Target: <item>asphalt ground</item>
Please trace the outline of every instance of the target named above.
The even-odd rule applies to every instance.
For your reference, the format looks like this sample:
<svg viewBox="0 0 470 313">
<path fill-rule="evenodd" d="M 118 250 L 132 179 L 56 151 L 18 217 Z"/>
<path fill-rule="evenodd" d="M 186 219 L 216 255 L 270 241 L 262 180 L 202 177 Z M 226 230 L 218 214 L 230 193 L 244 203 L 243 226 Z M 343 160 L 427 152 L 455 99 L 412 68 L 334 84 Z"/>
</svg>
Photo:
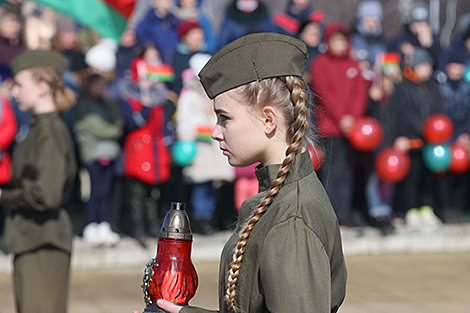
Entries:
<svg viewBox="0 0 470 313">
<path fill-rule="evenodd" d="M 383 313 L 443 313 L 447 312 L 460 313 L 470 313 L 470 252 L 452 253 L 390 254 L 370 255 L 346 255 L 348 274 L 347 296 L 339 312 L 344 313 L 362 313 L 366 312 Z M 143 296 L 140 286 L 145 265 L 141 267 L 94 269 L 76 269 L 72 271 L 69 301 L 69 313 L 131 313 L 135 310 L 142 311 L 144 307 Z M 217 294 L 218 262 L 195 262 L 199 278 L 199 286 L 195 297 L 189 302 L 193 305 L 213 309 L 217 309 Z M 15 312 L 11 284 L 11 275 L 3 272 L 0 276 L 0 313 Z"/>
</svg>

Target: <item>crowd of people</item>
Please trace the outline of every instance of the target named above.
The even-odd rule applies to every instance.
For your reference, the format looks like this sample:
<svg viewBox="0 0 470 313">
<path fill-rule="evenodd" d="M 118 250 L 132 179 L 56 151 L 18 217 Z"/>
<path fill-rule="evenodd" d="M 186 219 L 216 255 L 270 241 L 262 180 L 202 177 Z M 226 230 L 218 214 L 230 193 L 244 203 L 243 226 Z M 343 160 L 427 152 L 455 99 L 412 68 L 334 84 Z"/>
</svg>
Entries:
<svg viewBox="0 0 470 313">
<path fill-rule="evenodd" d="M 359 3 L 355 21 L 332 21 L 309 0 L 289 0 L 283 13 L 271 14 L 268 4 L 259 0 L 232 0 L 227 7 L 219 30 L 201 10 L 201 0 L 152 0 L 148 12 L 129 23 L 119 42 L 104 38 L 70 18 L 32 1 L 0 7 L 0 75 L 2 79 L 0 117 L 0 185 L 7 188 L 11 173 L 9 166 L 9 151 L 24 138 L 29 128 L 30 115 L 20 111 L 10 91 L 12 85 L 10 61 L 24 49 L 54 49 L 62 53 L 71 63 L 63 77 L 65 85 L 74 91 L 77 101 L 63 116 L 72 133 L 79 169 L 73 189 L 67 196 L 67 207 L 75 221 L 75 232 L 94 245 L 115 245 L 124 233 L 134 237 L 145 247 L 147 236 L 156 236 L 171 201 L 187 201 L 194 232 L 207 234 L 232 226 L 243 200 L 259 192 L 253 168 L 237 169 L 231 167 L 211 136 L 216 117 L 197 75 L 212 54 L 228 43 L 248 33 L 275 32 L 299 38 L 307 45 L 309 55 L 304 78 L 314 92 L 317 106 L 316 115 L 323 144 L 314 148 L 323 155 L 322 164 L 316 171 L 331 200 L 340 224 L 344 226 L 373 225 L 388 234 L 401 223 L 411 227 L 436 227 L 441 223 L 469 221 L 470 214 L 468 203 L 469 173 L 434 172 L 424 165 L 421 147 L 411 143 L 423 138 L 423 123 L 431 114 L 444 113 L 451 118 L 456 129 L 451 142 L 458 142 L 468 148 L 470 144 L 470 86 L 464 71 L 470 64 L 470 25 L 456 34 L 452 46 L 444 50 L 429 25 L 429 7 L 424 3 L 415 1 L 401 34 L 392 39 L 384 38 L 382 4 L 378 1 L 363 0 Z M 384 180 L 375 171 L 374 158 L 381 149 L 390 146 L 407 153 L 411 160 L 411 171 L 402 182 L 394 183 Z M 348 140 L 355 121 L 364 116 L 371 116 L 379 120 L 384 130 L 384 139 L 378 149 L 365 152 L 354 149 Z"/>
</svg>

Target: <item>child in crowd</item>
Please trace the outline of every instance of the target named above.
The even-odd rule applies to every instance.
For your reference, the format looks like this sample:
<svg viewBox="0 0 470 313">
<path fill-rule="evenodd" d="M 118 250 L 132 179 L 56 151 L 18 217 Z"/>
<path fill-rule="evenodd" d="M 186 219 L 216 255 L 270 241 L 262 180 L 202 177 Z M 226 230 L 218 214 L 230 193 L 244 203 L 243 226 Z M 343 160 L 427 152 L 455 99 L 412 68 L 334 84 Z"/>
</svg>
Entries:
<svg viewBox="0 0 470 313">
<path fill-rule="evenodd" d="M 83 239 L 95 245 L 116 245 L 120 238 L 118 234 L 112 231 L 109 221 L 111 188 L 114 174 L 113 164 L 121 152 L 118 140 L 123 135 L 123 121 L 117 103 L 108 100 L 106 89 L 106 80 L 98 75 L 90 75 L 87 79 L 84 86 L 84 95 L 78 99 L 75 120 L 73 127 L 78 145 L 80 158 L 89 173 L 91 193 L 86 205 L 87 224 L 83 230 Z"/>
<path fill-rule="evenodd" d="M 23 34 L 22 30 L 23 26 L 22 24 L 20 15 L 15 11 L 9 8 L 3 8 L 0 12 L 0 65 L 10 65 L 11 60 L 18 54 L 26 49 L 23 38 Z"/>
<path fill-rule="evenodd" d="M 159 48 L 162 60 L 167 64 L 171 64 L 175 51 L 177 45 L 179 40 L 177 31 L 177 27 L 180 21 L 170 12 L 173 4 L 173 0 L 153 0 L 151 3 L 151 7 L 148 12 L 138 24 L 135 30 L 138 39 L 142 44 L 151 43 Z"/>
<path fill-rule="evenodd" d="M 179 20 L 184 21 L 192 21 L 196 22 L 200 25 L 204 32 L 205 42 L 205 49 L 210 53 L 214 53 L 217 48 L 217 38 L 214 31 L 212 23 L 205 14 L 202 13 L 200 7 L 203 1 L 197 0 L 177 0 L 177 5 L 173 8 L 173 13 Z"/>
<path fill-rule="evenodd" d="M 192 56 L 197 53 L 206 51 L 205 38 L 204 32 L 199 23 L 194 21 L 185 21 L 178 25 L 178 33 L 180 40 L 177 46 L 173 61 L 173 65 L 175 73 L 175 82 L 173 83 L 172 90 L 178 94 L 180 93 L 183 83 L 181 75 L 185 69 L 189 68 L 189 61 Z"/>
<path fill-rule="evenodd" d="M 409 154 L 411 161 L 411 168 L 409 173 L 403 181 L 396 185 L 396 194 L 400 195 L 401 202 L 397 210 L 405 215 L 405 222 L 412 228 L 419 228 L 423 226 L 436 227 L 441 223 L 433 211 L 434 199 L 434 191 L 436 187 L 437 181 L 432 172 L 425 166 L 422 156 L 422 150 L 410 144 L 412 139 L 423 139 L 423 124 L 430 115 L 438 113 L 444 113 L 444 105 L 437 81 L 432 77 L 433 71 L 433 58 L 425 49 L 415 48 L 412 57 L 412 67 L 407 69 L 402 83 L 398 84 L 390 99 L 390 132 L 394 147 Z"/>
<path fill-rule="evenodd" d="M 228 5 L 223 19 L 219 34 L 219 46 L 223 46 L 230 42 L 247 34 L 261 32 L 274 32 L 275 28 L 271 21 L 271 15 L 268 6 L 260 0 L 234 0 Z"/>
<path fill-rule="evenodd" d="M 193 209 L 192 213 L 195 230 L 207 234 L 213 233 L 215 229 L 213 219 L 219 194 L 219 190 L 223 182 L 231 182 L 235 179 L 234 171 L 220 151 L 217 142 L 210 137 L 216 117 L 212 107 L 212 102 L 205 93 L 196 75 L 210 58 L 208 54 L 194 54 L 189 61 L 190 68 L 183 72 L 183 80 L 184 86 L 179 97 L 176 115 L 177 129 L 177 136 L 179 140 L 188 141 L 196 141 L 196 155 L 190 164 L 183 169 L 183 179 L 190 184 L 190 202 Z"/>
<path fill-rule="evenodd" d="M 469 83 L 464 76 L 466 68 L 467 55 L 462 50 L 455 50 L 447 55 L 445 69 L 445 78 L 440 83 L 440 91 L 444 102 L 445 112 L 452 120 L 454 127 L 454 135 L 451 141 L 460 145 L 466 149 L 470 149 L 470 88 Z M 470 173 L 468 170 L 463 173 L 455 173 L 449 172 L 444 175 L 443 179 L 442 188 L 438 190 L 442 208 L 439 212 L 443 222 L 464 222 L 470 218 L 468 191 L 470 186 Z"/>
<path fill-rule="evenodd" d="M 130 233 L 142 246 L 146 246 L 145 238 L 149 235 L 156 237 L 160 228 L 159 209 L 161 188 L 169 180 L 171 173 L 170 165 L 171 158 L 165 131 L 166 127 L 165 106 L 167 102 L 168 89 L 164 83 L 170 82 L 175 78 L 171 66 L 155 61 L 160 60 L 159 50 L 153 47 L 146 50 L 143 57 L 134 58 L 130 66 L 131 76 L 120 85 L 120 105 L 125 124 L 126 135 L 124 141 L 124 176 L 128 180 L 129 198 L 128 203 L 130 211 L 131 227 Z"/>
<path fill-rule="evenodd" d="M 357 118 L 365 115 L 367 106 L 367 84 L 362 75 L 358 62 L 351 57 L 350 34 L 350 28 L 345 24 L 338 22 L 330 22 L 325 31 L 325 42 L 328 48 L 326 52 L 317 56 L 312 62 L 310 67 L 311 85 L 318 96 L 319 107 L 317 116 L 321 135 L 325 136 L 325 158 L 319 174 L 336 211 L 340 224 L 345 225 L 354 225 L 362 223 L 354 212 L 354 205 L 362 200 L 358 196 L 363 194 L 363 190 L 355 190 L 356 187 L 362 189 L 367 178 L 365 169 L 369 164 L 363 152 L 353 149 L 347 138 Z"/>
</svg>

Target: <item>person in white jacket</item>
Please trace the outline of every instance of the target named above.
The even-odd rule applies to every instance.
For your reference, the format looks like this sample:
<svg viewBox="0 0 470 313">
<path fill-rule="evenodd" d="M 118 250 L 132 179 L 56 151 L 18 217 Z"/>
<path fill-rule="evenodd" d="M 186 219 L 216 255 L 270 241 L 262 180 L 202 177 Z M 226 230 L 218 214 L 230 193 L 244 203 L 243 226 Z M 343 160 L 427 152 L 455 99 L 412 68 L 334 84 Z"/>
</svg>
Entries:
<svg viewBox="0 0 470 313">
<path fill-rule="evenodd" d="M 234 169 L 230 166 L 220 150 L 216 141 L 212 140 L 211 134 L 216 121 L 216 116 L 212 107 L 212 102 L 207 96 L 197 76 L 200 70 L 211 57 L 207 54 L 198 53 L 191 57 L 189 63 L 190 67 L 182 73 L 183 87 L 178 102 L 176 116 L 176 129 L 178 139 L 182 141 L 196 141 L 196 155 L 190 164 L 183 169 L 184 180 L 191 185 L 190 200 L 193 211 L 193 223 L 196 232 L 201 232 L 207 234 L 214 232 L 214 228 L 211 222 L 216 208 L 218 192 L 222 182 L 232 182 L 235 178 Z"/>
</svg>

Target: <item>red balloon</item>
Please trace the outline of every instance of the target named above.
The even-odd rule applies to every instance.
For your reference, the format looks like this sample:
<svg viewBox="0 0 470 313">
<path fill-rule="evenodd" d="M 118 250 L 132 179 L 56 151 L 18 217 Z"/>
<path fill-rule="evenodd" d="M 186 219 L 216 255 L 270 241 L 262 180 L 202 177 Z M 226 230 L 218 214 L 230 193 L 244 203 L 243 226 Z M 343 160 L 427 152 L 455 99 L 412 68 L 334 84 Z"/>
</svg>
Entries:
<svg viewBox="0 0 470 313">
<path fill-rule="evenodd" d="M 408 174 L 410 169 L 411 163 L 409 155 L 407 153 L 399 151 L 392 147 L 388 147 L 380 151 L 376 158 L 375 163 L 375 168 L 377 173 L 379 177 L 385 181 L 396 183 L 404 179 Z"/>
<path fill-rule="evenodd" d="M 383 129 L 379 121 L 374 118 L 365 116 L 356 119 L 351 132 L 348 138 L 350 143 L 356 150 L 363 151 L 371 151 L 376 149 L 380 144 L 383 138 Z"/>
<path fill-rule="evenodd" d="M 449 169 L 449 171 L 453 173 L 460 174 L 465 172 L 470 169 L 470 158 L 469 151 L 467 147 L 459 143 L 452 143 L 451 146 L 451 161 Z"/>
<path fill-rule="evenodd" d="M 319 146 L 315 145 L 314 144 L 314 148 L 312 148 L 309 144 L 308 148 L 310 155 L 314 168 L 315 171 L 317 171 L 321 166 L 322 165 L 324 156 L 322 150 Z"/>
<path fill-rule="evenodd" d="M 454 126 L 452 121 L 447 115 L 443 114 L 433 114 L 426 119 L 423 126 L 423 136 L 425 140 L 434 145 L 438 145 L 449 141 L 452 137 L 454 133 Z"/>
</svg>

